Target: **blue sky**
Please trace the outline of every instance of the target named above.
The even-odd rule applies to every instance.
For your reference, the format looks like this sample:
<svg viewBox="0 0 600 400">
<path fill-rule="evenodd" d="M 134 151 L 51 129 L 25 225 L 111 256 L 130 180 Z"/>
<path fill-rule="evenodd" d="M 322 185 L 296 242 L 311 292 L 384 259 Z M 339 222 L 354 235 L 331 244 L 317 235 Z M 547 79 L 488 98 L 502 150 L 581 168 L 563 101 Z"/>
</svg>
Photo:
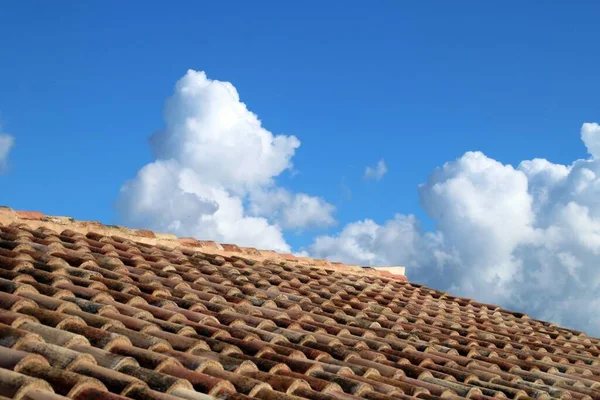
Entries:
<svg viewBox="0 0 600 400">
<path fill-rule="evenodd" d="M 326 251 L 312 243 L 319 234 L 334 238 L 349 224 L 369 218 L 382 227 L 397 214 L 414 214 L 427 231 L 453 236 L 443 229 L 445 210 L 420 205 L 428 195 L 419 192 L 418 185 L 427 181 L 435 169 L 460 158 L 468 151 L 479 151 L 504 166 L 540 157 L 565 167 L 589 155 L 580 137 L 581 123 L 598 121 L 600 106 L 598 2 L 583 2 L 566 6 L 564 2 L 399 2 L 395 1 L 211 2 L 178 1 L 174 4 L 134 1 L 118 3 L 4 1 L 0 6 L 0 130 L 15 139 L 1 182 L 0 203 L 15 208 L 118 224 L 127 220 L 115 210 L 121 186 L 154 159 L 147 138 L 164 127 L 163 110 L 166 98 L 173 94 L 175 84 L 190 69 L 207 72 L 208 78 L 233 83 L 242 100 L 272 134 L 296 135 L 301 143 L 292 159 L 294 168 L 275 175 L 277 187 L 322 198 L 335 207 L 336 225 L 315 229 L 287 229 L 285 239 L 293 250 L 307 249 L 315 254 L 362 262 L 413 263 L 416 268 L 425 262 L 405 256 L 354 258 L 350 252 Z M 364 179 L 365 169 L 383 159 L 388 171 L 380 180 Z M 456 245 L 463 261 L 471 254 Z M 469 295 L 467 284 L 454 283 Z"/>
<path fill-rule="evenodd" d="M 133 1 L 107 7 L 105 2 L 50 2 L 4 1 L 0 13 L 0 45 L 4 60 L 0 64 L 0 113 L 3 129 L 17 138 L 11 158 L 11 173 L 3 177 L 2 203 L 16 207 L 115 223 L 119 222 L 112 206 L 120 185 L 151 157 L 146 138 L 162 126 L 162 107 L 176 80 L 190 68 L 205 70 L 213 78 L 233 82 L 244 101 L 271 132 L 295 135 L 303 142 L 293 162 L 299 173 L 291 179 L 282 176 L 284 184 L 321 195 L 337 205 L 340 222 L 367 217 L 382 220 L 397 212 L 421 214 L 416 188 L 436 166 L 460 156 L 466 150 L 478 150 L 510 164 L 539 155 L 560 163 L 585 155 L 585 148 L 575 137 L 582 122 L 598 115 L 600 81 L 597 76 L 600 54 L 595 51 L 600 32 L 595 20 L 598 7 L 562 7 L 559 2 L 497 4 L 424 2 L 403 5 L 395 1 L 383 2 L 304 2 L 295 6 L 278 2 L 220 2 L 216 4 L 185 2 L 172 5 Z M 364 167 L 384 158 L 390 173 L 378 184 L 361 180 Z M 346 203 L 341 185 L 351 189 L 351 201 Z"/>
</svg>

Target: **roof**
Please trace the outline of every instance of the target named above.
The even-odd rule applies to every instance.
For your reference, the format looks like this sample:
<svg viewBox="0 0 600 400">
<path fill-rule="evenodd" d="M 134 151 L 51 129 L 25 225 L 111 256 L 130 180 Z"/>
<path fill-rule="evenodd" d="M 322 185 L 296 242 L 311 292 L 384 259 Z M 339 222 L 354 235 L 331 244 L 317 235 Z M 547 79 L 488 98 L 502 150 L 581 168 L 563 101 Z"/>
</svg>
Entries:
<svg viewBox="0 0 600 400">
<path fill-rule="evenodd" d="M 457 297 L 407 281 L 405 277 L 390 272 L 296 258 L 285 255 L 215 245 L 188 239 L 166 238 L 149 231 L 134 231 L 16 211 L 0 209 L 0 397 L 43 400 L 62 399 L 219 399 L 242 400 L 252 397 L 264 400 L 401 399 L 454 399 L 529 398 L 600 399 L 600 340 L 499 307 Z"/>
<path fill-rule="evenodd" d="M 180 238 L 170 233 L 158 233 L 148 230 L 130 229 L 122 226 L 106 225 L 96 221 L 79 221 L 70 217 L 56 216 L 48 216 L 38 211 L 16 211 L 4 206 L 0 206 L 0 223 L 7 225 L 24 223 L 33 228 L 47 228 L 59 232 L 67 229 L 84 235 L 91 231 L 99 233 L 110 237 L 115 236 L 121 239 L 156 246 L 162 246 L 169 249 L 182 247 L 194 249 L 206 253 L 227 256 L 239 256 L 256 261 L 263 261 L 267 260 L 277 262 L 288 261 L 300 264 L 319 267 L 329 270 L 335 270 L 342 269 L 347 271 L 351 270 L 370 273 L 390 273 L 399 279 L 404 279 L 405 268 L 400 266 L 389 266 L 374 268 L 347 265 L 341 262 L 331 262 L 327 260 L 298 256 L 287 253 L 280 253 L 270 250 L 260 250 L 255 248 L 215 242 L 211 240 L 200 240 L 188 237 Z"/>
</svg>

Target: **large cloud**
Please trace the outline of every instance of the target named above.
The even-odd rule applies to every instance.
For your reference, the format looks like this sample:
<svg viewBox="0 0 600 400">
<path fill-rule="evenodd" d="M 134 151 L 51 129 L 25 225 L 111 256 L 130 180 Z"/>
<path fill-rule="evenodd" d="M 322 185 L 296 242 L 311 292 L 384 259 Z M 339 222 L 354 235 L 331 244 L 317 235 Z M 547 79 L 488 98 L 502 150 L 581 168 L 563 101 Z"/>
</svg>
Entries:
<svg viewBox="0 0 600 400">
<path fill-rule="evenodd" d="M 4 171 L 7 166 L 9 153 L 14 145 L 14 138 L 8 134 L 4 134 L 0 133 L 0 173 Z"/>
<path fill-rule="evenodd" d="M 600 159 L 600 127 L 596 124 L 584 124 L 581 133 L 592 159 L 578 160 L 568 166 L 555 164 L 543 159 L 525 160 L 516 168 L 501 163 L 478 152 L 468 152 L 460 158 L 435 170 L 419 189 L 422 205 L 438 226 L 436 232 L 423 233 L 414 217 L 399 215 L 381 225 L 369 220 L 348 224 L 337 236 L 319 236 L 308 250 L 312 255 L 339 259 L 355 263 L 375 265 L 406 265 L 411 278 L 436 288 L 527 312 L 536 317 L 550 320 L 600 335 Z"/>
<path fill-rule="evenodd" d="M 263 127 L 257 116 L 248 110 L 231 83 L 208 79 L 205 72 L 190 71 L 176 83 L 174 95 L 167 100 L 164 114 L 165 128 L 151 137 L 150 143 L 156 160 L 140 169 L 136 178 L 123 185 L 117 204 L 118 209 L 126 223 L 188 236 L 282 251 L 291 250 L 281 234 L 284 227 L 303 228 L 307 226 L 331 224 L 334 207 L 323 200 L 303 194 L 292 194 L 284 191 L 290 199 L 277 205 L 281 218 L 263 218 L 263 203 L 254 204 L 251 200 L 269 192 L 278 193 L 284 190 L 276 186 L 275 178 L 293 165 L 291 160 L 300 143 L 295 136 L 274 135 Z M 304 203 L 309 204 L 310 218 L 295 219 L 287 215 Z"/>
</svg>

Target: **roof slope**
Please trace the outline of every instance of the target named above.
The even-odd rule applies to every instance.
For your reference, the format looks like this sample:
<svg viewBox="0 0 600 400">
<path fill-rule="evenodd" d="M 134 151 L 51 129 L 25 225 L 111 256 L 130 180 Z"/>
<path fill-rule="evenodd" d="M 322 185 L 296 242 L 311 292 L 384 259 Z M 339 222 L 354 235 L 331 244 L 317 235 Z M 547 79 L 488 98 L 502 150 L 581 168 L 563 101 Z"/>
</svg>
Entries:
<svg viewBox="0 0 600 400">
<path fill-rule="evenodd" d="M 245 399 L 252 396 L 263 400 L 308 399 L 452 399 L 529 398 L 600 399 L 600 340 L 491 305 L 459 298 L 406 281 L 403 277 L 352 268 L 313 265 L 277 258 L 206 252 L 199 246 L 150 244 L 106 234 L 106 227 L 91 224 L 86 230 L 50 229 L 22 216 L 10 223 L 0 220 L 0 397 L 31 399 L 165 399 Z"/>
</svg>

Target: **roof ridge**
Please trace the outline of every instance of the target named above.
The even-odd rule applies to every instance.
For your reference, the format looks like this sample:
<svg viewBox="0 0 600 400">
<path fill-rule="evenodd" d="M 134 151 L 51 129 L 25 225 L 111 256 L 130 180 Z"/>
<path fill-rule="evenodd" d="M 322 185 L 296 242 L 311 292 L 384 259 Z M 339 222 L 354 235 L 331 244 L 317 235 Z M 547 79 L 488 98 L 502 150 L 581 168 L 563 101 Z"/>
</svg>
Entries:
<svg viewBox="0 0 600 400">
<path fill-rule="evenodd" d="M 407 281 L 404 271 L 404 267 L 364 267 L 356 265 L 349 265 L 342 262 L 334 262 L 323 259 L 316 259 L 308 257 L 300 257 L 290 253 L 281 253 L 271 250 L 262 250 L 251 247 L 246 247 L 225 243 L 218 243 L 212 240 L 201 240 L 190 237 L 181 237 L 168 233 L 157 233 L 151 230 L 143 229 L 135 229 L 117 225 L 106 225 L 96 221 L 85 221 L 63 216 L 50 216 L 38 211 L 27 211 L 15 210 L 7 206 L 0 206 L 0 224 L 9 225 L 23 223 L 36 228 L 43 227 L 53 229 L 68 229 L 81 233 L 95 232 L 150 245 L 159 245 L 176 248 L 183 247 L 206 253 L 227 256 L 239 256 L 258 261 L 272 260 L 276 262 L 292 262 L 333 271 L 342 270 L 346 272 L 367 273 L 374 273 L 387 277 Z"/>
</svg>

